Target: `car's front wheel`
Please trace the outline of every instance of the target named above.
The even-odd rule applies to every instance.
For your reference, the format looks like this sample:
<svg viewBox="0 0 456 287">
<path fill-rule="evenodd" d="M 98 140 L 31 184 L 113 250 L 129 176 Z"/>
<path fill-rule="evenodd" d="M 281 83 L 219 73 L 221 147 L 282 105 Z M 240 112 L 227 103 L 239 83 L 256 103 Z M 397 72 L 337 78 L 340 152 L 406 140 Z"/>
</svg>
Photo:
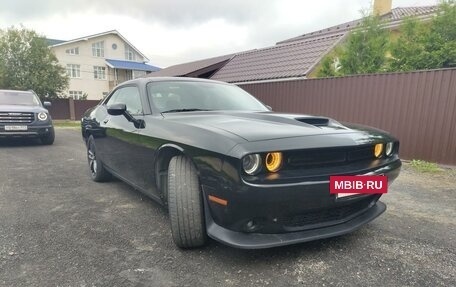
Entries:
<svg viewBox="0 0 456 287">
<path fill-rule="evenodd" d="M 90 136 L 87 142 L 87 155 L 89 168 L 91 177 L 93 181 L 98 182 L 103 182 L 108 181 L 110 180 L 112 176 L 105 168 L 102 161 L 98 158 L 97 157 L 97 153 L 95 144 L 93 136 Z"/>
<path fill-rule="evenodd" d="M 48 133 L 40 138 L 42 144 L 45 145 L 52 145 L 54 143 L 55 137 L 55 133 L 54 128 L 51 127 Z"/>
<path fill-rule="evenodd" d="M 172 234 L 173 239 L 176 245 L 182 248 L 191 248 L 203 246 L 206 242 L 207 238 L 204 220 L 204 214 L 202 196 L 198 177 L 196 169 L 192 162 L 187 158 L 183 156 L 176 156 L 171 159 L 168 169 L 168 205 Z"/>
</svg>

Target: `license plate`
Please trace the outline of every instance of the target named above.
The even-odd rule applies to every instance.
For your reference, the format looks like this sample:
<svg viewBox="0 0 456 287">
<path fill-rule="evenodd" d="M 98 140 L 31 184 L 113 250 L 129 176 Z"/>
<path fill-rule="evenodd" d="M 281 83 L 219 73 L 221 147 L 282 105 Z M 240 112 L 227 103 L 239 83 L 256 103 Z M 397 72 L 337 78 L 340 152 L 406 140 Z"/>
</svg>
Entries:
<svg viewBox="0 0 456 287">
<path fill-rule="evenodd" d="M 340 198 L 345 197 L 354 196 L 362 194 L 380 194 L 387 193 L 388 183 L 388 178 L 382 175 L 364 175 L 362 176 L 330 176 L 330 194 L 336 194 L 336 198 Z"/>
<path fill-rule="evenodd" d="M 19 125 L 15 125 L 13 126 L 5 126 L 5 131 L 27 131 L 28 127 L 26 126 Z"/>
</svg>

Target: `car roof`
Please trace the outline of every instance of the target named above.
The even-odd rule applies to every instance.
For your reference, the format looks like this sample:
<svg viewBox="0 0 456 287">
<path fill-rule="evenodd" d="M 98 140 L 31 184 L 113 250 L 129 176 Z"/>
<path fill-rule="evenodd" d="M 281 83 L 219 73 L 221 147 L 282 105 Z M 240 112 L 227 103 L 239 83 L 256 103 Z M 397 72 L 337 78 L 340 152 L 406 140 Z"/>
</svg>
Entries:
<svg viewBox="0 0 456 287">
<path fill-rule="evenodd" d="M 36 94 L 32 91 L 16 90 L 4 89 L 0 89 L 0 94 L 30 94 L 34 95 Z"/>
<path fill-rule="evenodd" d="M 31 91 L 18 90 L 4 89 L 0 89 L 0 92 L 7 92 L 22 93 L 32 93 L 33 95 L 33 92 Z"/>
<path fill-rule="evenodd" d="M 159 82 L 172 81 L 193 82 L 214 83 L 230 85 L 233 85 L 225 82 L 206 79 L 199 78 L 183 77 L 142 77 L 144 78 L 139 78 L 127 81 L 120 84 L 118 85 L 121 86 L 127 84 L 133 84 L 131 83 L 140 84 L 146 84 L 150 82 Z"/>
</svg>

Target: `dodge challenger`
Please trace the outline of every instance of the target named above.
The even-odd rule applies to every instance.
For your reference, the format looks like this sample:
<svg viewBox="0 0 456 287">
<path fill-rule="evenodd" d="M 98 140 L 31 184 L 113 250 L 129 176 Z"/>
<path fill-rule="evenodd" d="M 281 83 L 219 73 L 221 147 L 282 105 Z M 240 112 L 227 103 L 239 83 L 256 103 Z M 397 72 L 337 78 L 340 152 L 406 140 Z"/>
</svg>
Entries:
<svg viewBox="0 0 456 287">
<path fill-rule="evenodd" d="M 232 247 L 251 249 L 267 248 L 298 243 L 341 235 L 354 231 L 377 217 L 385 211 L 386 205 L 379 201 L 381 194 L 354 194 L 343 196 L 329 192 L 330 176 L 347 176 L 380 175 L 386 177 L 389 185 L 398 175 L 402 164 L 398 156 L 399 141 L 381 130 L 358 125 L 343 124 L 326 117 L 272 112 L 270 108 L 237 86 L 216 81 L 186 78 L 143 78 L 125 82 L 115 88 L 99 105 L 86 111 L 81 122 L 83 138 L 86 144 L 89 170 L 92 181 L 101 182 L 117 177 L 161 204 L 168 209 L 173 240 L 181 249 L 203 246 L 209 237 Z"/>
</svg>

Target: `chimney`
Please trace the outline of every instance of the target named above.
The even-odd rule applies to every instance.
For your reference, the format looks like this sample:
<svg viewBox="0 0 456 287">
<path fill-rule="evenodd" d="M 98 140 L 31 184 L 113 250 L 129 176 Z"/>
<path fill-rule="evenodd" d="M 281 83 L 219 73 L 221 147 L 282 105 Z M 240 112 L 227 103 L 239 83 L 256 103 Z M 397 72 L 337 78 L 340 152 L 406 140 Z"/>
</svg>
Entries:
<svg viewBox="0 0 456 287">
<path fill-rule="evenodd" d="M 381 16 L 390 12 L 391 12 L 392 6 L 392 0 L 374 0 L 373 10 L 373 14 L 377 16 Z"/>
</svg>

